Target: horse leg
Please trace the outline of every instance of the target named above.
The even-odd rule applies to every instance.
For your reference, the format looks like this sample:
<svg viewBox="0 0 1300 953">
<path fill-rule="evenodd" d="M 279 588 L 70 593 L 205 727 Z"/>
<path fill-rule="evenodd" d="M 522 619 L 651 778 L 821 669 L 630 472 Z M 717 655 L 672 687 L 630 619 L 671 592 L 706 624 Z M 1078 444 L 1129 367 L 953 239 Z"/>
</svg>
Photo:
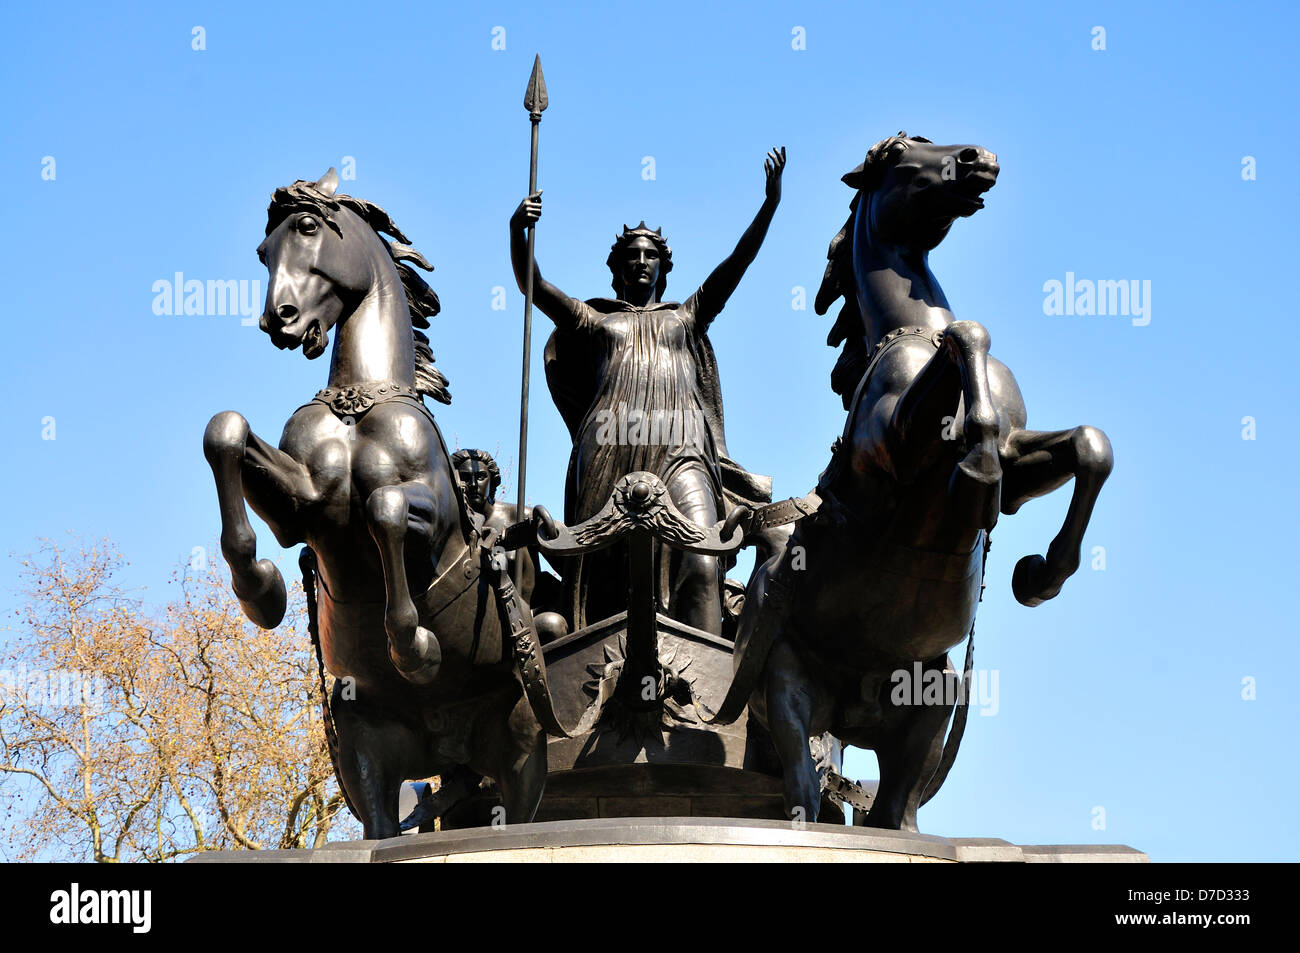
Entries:
<svg viewBox="0 0 1300 953">
<path fill-rule="evenodd" d="M 403 723 L 367 707 L 359 700 L 342 701 L 336 691 L 332 710 L 339 743 L 338 764 L 339 780 L 363 826 L 363 836 L 367 839 L 381 839 L 400 835 L 399 801 L 404 753 L 421 751 L 422 741 L 418 733 Z"/>
<path fill-rule="evenodd" d="M 961 430 L 968 451 L 954 470 L 949 486 L 952 511 L 973 514 L 972 528 L 990 530 L 996 522 L 1000 501 L 999 416 L 992 392 L 988 368 L 989 336 L 984 326 L 972 321 L 955 321 L 946 329 L 938 352 L 916 373 L 888 412 L 884 439 L 875 441 L 887 449 L 890 469 L 900 482 L 911 482 L 941 457 L 945 443 L 945 431 L 957 428 L 944 426 L 961 398 L 966 410 Z"/>
<path fill-rule="evenodd" d="M 528 823 L 533 820 L 544 791 L 547 772 L 547 737 L 537 722 L 527 697 L 521 694 L 495 741 L 498 765 L 494 775 L 502 793 L 505 823 Z"/>
<path fill-rule="evenodd" d="M 1065 580 L 1078 569 L 1083 537 L 1102 486 L 1113 468 L 1113 453 L 1108 438 L 1101 430 L 1087 425 L 1068 430 L 1045 432 L 1023 430 L 1012 432 L 1003 457 L 1006 473 L 1003 512 L 1012 515 L 1028 500 L 1051 493 L 1073 477 L 1075 481 L 1072 497 L 1063 525 L 1049 546 L 1045 557 L 1038 555 L 1025 556 L 1017 562 L 1012 579 L 1013 594 L 1025 606 L 1035 606 L 1057 595 Z"/>
<path fill-rule="evenodd" d="M 772 648 L 765 669 L 762 688 L 768 728 L 782 765 L 785 791 L 784 804 L 787 816 L 798 822 L 817 822 L 821 802 L 821 788 L 817 770 L 810 752 L 810 741 L 819 707 L 817 690 L 800 659 L 786 641 L 779 638 Z"/>
<path fill-rule="evenodd" d="M 247 435 L 241 470 L 244 497 L 255 513 L 264 520 L 281 546 L 287 548 L 307 540 L 307 530 L 302 517 L 304 507 L 317 503 L 320 498 L 320 492 L 307 467 L 277 447 L 271 445 L 250 431 Z"/>
<path fill-rule="evenodd" d="M 256 559 L 256 537 L 245 508 L 244 480 L 251 440 L 257 446 L 267 446 L 252 434 L 245 418 L 228 410 L 214 416 L 204 432 L 204 452 L 215 478 L 222 524 L 221 547 L 232 574 L 232 587 L 247 618 L 263 628 L 275 628 L 283 618 L 287 602 L 285 584 L 277 567 L 268 559 Z M 267 482 L 282 487 L 290 486 L 298 475 L 292 468 L 306 469 L 282 453 L 283 460 L 263 454 L 258 462 Z M 288 496 L 292 493 L 286 488 L 283 495 Z"/>
<path fill-rule="evenodd" d="M 946 726 L 955 701 L 946 689 L 952 682 L 947 675 L 952 669 L 945 654 L 924 664 L 922 672 L 937 671 L 945 673 L 943 705 L 925 704 L 890 708 L 892 724 L 876 750 L 880 779 L 876 796 L 865 820 L 865 826 L 916 832 L 918 808 L 926 786 L 941 760 Z"/>
<path fill-rule="evenodd" d="M 418 612 L 411 595 L 406 569 L 405 553 L 408 530 L 413 516 L 420 526 L 428 527 L 433 520 L 435 503 L 433 494 L 425 484 L 413 482 L 379 487 L 371 492 L 366 502 L 367 525 L 379 551 L 384 577 L 386 603 L 385 610 L 385 628 L 388 639 L 390 659 L 403 677 L 414 684 L 430 684 L 435 678 L 441 663 L 441 650 L 435 635 L 419 624 Z"/>
<path fill-rule="evenodd" d="M 977 529 L 991 530 L 996 522 L 1000 505 L 1002 473 L 999 452 L 999 415 L 993 398 L 988 369 L 989 337 L 987 330 L 976 322 L 956 321 L 946 329 L 943 343 L 953 355 L 961 374 L 965 413 L 962 430 L 967 452 L 954 471 L 949 486 L 955 511 L 975 513 Z"/>
</svg>

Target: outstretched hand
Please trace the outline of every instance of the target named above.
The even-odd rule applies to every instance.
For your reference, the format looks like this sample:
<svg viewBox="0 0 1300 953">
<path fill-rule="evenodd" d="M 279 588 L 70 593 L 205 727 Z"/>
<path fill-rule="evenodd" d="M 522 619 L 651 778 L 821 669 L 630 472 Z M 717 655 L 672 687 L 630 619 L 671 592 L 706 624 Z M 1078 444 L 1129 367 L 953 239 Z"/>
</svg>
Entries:
<svg viewBox="0 0 1300 953">
<path fill-rule="evenodd" d="M 773 148 L 768 154 L 764 166 L 766 177 L 766 197 L 774 201 L 779 201 L 781 194 L 781 183 L 782 175 L 786 162 L 786 147 Z"/>
</svg>

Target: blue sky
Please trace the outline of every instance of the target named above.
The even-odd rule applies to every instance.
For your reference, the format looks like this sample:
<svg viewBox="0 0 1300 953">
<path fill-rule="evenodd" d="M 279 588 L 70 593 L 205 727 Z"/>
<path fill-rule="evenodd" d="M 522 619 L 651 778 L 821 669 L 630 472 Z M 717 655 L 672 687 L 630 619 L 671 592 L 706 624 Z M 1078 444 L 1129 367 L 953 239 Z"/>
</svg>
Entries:
<svg viewBox="0 0 1300 953">
<path fill-rule="evenodd" d="M 623 223 L 661 225 L 675 255 L 668 297 L 684 298 L 730 250 L 762 200 L 764 151 L 788 146 L 784 199 L 761 254 L 714 328 L 734 457 L 773 478 L 778 497 L 806 492 L 824 466 L 844 416 L 827 378 L 837 354 L 823 343 L 830 321 L 791 307 L 797 285 L 814 292 L 851 193 L 838 180 L 875 141 L 902 128 L 943 143 L 977 143 L 997 153 L 1003 172 L 982 213 L 958 224 L 931 263 L 959 317 L 981 321 L 1022 387 L 1034 428 L 1095 424 L 1110 434 L 1117 461 L 1084 544 L 1106 548 L 1105 571 L 1083 567 L 1056 600 L 1031 611 L 1015 603 L 1008 584 L 1016 558 L 1043 550 L 1062 520 L 1069 494 L 1057 493 L 998 523 L 978 627 L 976 666 L 998 672 L 998 714 L 972 717 L 957 768 L 920 820 L 926 832 L 1036 843 L 1128 842 L 1159 860 L 1295 860 L 1300 854 L 1293 733 L 1300 707 L 1287 667 L 1298 625 L 1293 615 L 1297 390 L 1287 326 L 1297 222 L 1295 9 L 1285 4 L 792 4 L 434 4 L 385 7 L 319 2 L 290 9 L 267 3 L 15 7 L 0 43 L 6 212 L 0 247 L 8 298 L 0 365 L 6 385 L 3 550 L 20 554 L 65 531 L 110 535 L 132 561 L 124 580 L 162 601 L 168 572 L 217 535 L 217 508 L 199 437 L 213 412 L 236 408 L 269 440 L 323 382 L 328 364 L 281 352 L 237 316 L 155 315 L 153 283 L 173 278 L 266 280 L 255 255 L 272 189 L 354 159 L 344 190 L 381 204 L 437 268 L 431 280 L 444 305 L 430 336 L 456 402 L 435 412 L 448 442 L 495 451 L 513 483 L 522 302 L 510 274 L 506 221 L 527 186 L 528 123 L 521 100 L 534 52 L 542 55 L 552 102 L 541 128 L 545 210 L 536 245 L 547 278 L 580 298 L 607 294 L 606 250 Z M 528 497 L 560 511 L 569 443 L 540 379 L 545 317 L 537 316 Z M 1044 315 L 1044 282 L 1076 278 L 1151 281 L 1151 318 Z M 15 606 L 16 563 L 0 561 L 0 607 Z M 870 756 L 851 755 L 846 774 L 870 776 Z M 1242 179 L 1243 157 L 1255 157 L 1257 179 Z M 507 310 L 492 310 L 495 287 L 505 286 Z M 1242 439 L 1243 417 L 1255 418 L 1256 440 Z M 1255 679 L 1256 699 L 1242 700 L 1243 678 Z"/>
</svg>

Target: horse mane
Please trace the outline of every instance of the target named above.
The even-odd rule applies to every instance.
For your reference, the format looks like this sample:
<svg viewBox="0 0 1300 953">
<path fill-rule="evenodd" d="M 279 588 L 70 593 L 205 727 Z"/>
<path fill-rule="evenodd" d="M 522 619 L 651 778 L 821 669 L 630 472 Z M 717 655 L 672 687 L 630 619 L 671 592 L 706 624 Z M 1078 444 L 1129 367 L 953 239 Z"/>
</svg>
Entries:
<svg viewBox="0 0 1300 953">
<path fill-rule="evenodd" d="M 852 256 L 852 237 L 856 215 L 866 209 L 864 198 L 879 185 L 887 170 L 913 142 L 931 142 L 923 137 L 906 135 L 901 129 L 898 134 L 877 142 L 868 150 L 864 162 L 842 177 L 843 182 L 857 191 L 849 204 L 850 213 L 844 225 L 831 241 L 827 255 L 828 263 L 815 298 L 815 313 L 823 316 L 837 299 L 843 298 L 844 302 L 828 335 L 827 344 L 831 347 L 844 347 L 831 373 L 832 390 L 840 395 L 844 408 L 848 411 L 858 384 L 866 372 L 870 352 L 865 319 L 859 308 Z"/>
<path fill-rule="evenodd" d="M 437 369 L 429 339 L 421 330 L 430 328 L 429 319 L 440 313 L 441 305 L 437 295 L 412 265 L 432 273 L 433 267 L 422 254 L 410 245 L 410 241 L 382 208 L 366 200 L 343 194 L 326 195 L 313 181 L 297 180 L 293 185 L 276 189 L 268 209 L 268 235 L 293 211 L 309 208 L 317 212 L 330 228 L 341 236 L 341 230 L 332 215 L 341 208 L 348 208 L 372 228 L 393 261 L 404 290 L 411 322 L 414 351 L 415 386 L 418 393 L 445 404 L 451 404 L 448 379 Z"/>
</svg>

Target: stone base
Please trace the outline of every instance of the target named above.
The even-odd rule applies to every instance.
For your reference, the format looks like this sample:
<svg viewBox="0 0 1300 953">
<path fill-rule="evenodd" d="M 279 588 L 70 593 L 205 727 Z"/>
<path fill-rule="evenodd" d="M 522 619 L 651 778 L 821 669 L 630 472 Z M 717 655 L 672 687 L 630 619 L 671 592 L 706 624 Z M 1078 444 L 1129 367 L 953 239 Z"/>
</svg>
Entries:
<svg viewBox="0 0 1300 953">
<path fill-rule="evenodd" d="M 272 862 L 349 863 L 596 862 L 960 863 L 965 862 L 1148 862 L 1146 854 L 1122 845 L 1017 846 L 996 838 L 953 838 L 823 824 L 794 828 L 789 822 L 730 818 L 682 817 L 678 818 L 603 818 L 546 822 L 409 835 L 380 841 L 334 842 L 318 850 L 256 851 L 219 851 L 197 855 L 189 862 L 208 863 Z"/>
</svg>

